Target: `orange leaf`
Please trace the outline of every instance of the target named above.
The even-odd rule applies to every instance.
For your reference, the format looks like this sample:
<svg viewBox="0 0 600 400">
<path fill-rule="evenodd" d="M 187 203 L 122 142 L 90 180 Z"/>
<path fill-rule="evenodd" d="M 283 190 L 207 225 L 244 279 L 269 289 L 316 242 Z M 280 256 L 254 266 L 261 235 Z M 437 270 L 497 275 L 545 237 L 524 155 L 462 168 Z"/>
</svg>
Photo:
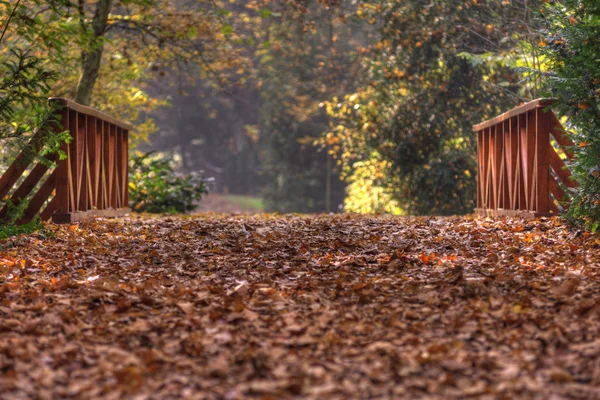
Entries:
<svg viewBox="0 0 600 400">
<path fill-rule="evenodd" d="M 585 103 L 580 103 L 578 104 L 578 108 L 585 111 L 586 110 L 590 108 L 590 105 L 589 104 L 584 102 Z"/>
</svg>

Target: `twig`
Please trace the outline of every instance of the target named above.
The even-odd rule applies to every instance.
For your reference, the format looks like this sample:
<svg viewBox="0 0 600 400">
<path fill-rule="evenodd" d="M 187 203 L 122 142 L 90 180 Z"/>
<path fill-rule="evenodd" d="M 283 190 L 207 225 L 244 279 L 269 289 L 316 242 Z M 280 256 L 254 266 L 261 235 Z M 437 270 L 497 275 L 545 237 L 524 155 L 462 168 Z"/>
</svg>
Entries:
<svg viewBox="0 0 600 400">
<path fill-rule="evenodd" d="M 0 37 L 0 46 L 1 44 L 3 39 L 13 16 L 14 16 L 19 5 L 21 1 L 22 0 L 18 0 L 13 9 L 7 21 L 2 33 Z"/>
</svg>

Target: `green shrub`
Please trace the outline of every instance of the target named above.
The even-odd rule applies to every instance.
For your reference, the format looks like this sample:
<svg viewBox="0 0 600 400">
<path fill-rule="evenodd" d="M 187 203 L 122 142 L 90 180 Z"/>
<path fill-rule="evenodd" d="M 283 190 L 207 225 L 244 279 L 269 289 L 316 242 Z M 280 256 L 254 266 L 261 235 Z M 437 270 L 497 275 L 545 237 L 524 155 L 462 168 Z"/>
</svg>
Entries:
<svg viewBox="0 0 600 400">
<path fill-rule="evenodd" d="M 196 207 L 195 202 L 208 192 L 208 183 L 210 179 L 203 177 L 201 173 L 180 174 L 175 171 L 172 161 L 164 159 L 151 152 L 132 156 L 130 161 L 129 184 L 130 205 L 135 212 L 163 213 L 181 213 L 193 211 Z"/>
<path fill-rule="evenodd" d="M 572 202 L 569 211 L 570 219 L 583 225 L 593 231 L 599 230 L 600 222 L 600 38 L 600 2 L 596 0 L 565 0 L 549 3 L 543 11 L 547 25 L 546 38 L 541 44 L 548 61 L 548 71 L 544 74 L 551 89 L 550 95 L 557 99 L 556 105 L 562 115 L 567 115 L 569 119 L 567 127 L 574 142 L 575 159 L 573 165 L 573 177 L 581 186 L 571 192 Z"/>
<path fill-rule="evenodd" d="M 37 218 L 32 221 L 28 223 L 18 226 L 12 223 L 0 224 L 0 241 L 4 240 L 11 237 L 16 236 L 23 234 L 28 234 L 32 233 L 36 231 L 46 231 L 46 229 L 41 222 L 39 218 Z"/>
</svg>

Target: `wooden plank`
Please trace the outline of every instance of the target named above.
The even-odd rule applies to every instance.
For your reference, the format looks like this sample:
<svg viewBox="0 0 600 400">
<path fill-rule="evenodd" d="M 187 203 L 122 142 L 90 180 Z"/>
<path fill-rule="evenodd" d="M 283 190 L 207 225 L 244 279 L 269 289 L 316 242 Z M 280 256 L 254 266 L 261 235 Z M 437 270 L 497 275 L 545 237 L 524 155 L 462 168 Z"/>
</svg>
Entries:
<svg viewBox="0 0 600 400">
<path fill-rule="evenodd" d="M 102 143 L 102 157 L 101 182 L 102 186 L 101 193 L 102 203 L 100 208 L 105 209 L 109 207 L 109 183 L 108 179 L 109 163 L 108 157 L 109 147 L 109 125 L 107 122 L 103 122 Z"/>
<path fill-rule="evenodd" d="M 95 209 L 99 208 L 100 172 L 101 152 L 101 121 L 94 117 L 93 116 L 91 125 L 88 128 L 88 149 L 89 153 L 88 157 L 90 166 L 90 208 Z"/>
<path fill-rule="evenodd" d="M 510 130 L 509 123 L 511 121 L 505 121 L 502 126 L 502 139 L 501 137 L 502 148 L 501 183 L 501 192 L 502 194 L 500 202 L 500 208 L 510 208 L 509 178 L 508 169 L 509 171 L 509 165 L 507 161 L 507 155 L 510 150 L 510 139 L 509 134 Z"/>
<path fill-rule="evenodd" d="M 494 188 L 495 192 L 494 199 L 495 208 L 502 208 L 501 202 L 502 194 L 502 170 L 503 148 L 503 129 L 501 124 L 499 125 L 495 125 L 494 130 L 494 154 L 493 158 L 495 175 Z"/>
<path fill-rule="evenodd" d="M 497 209 L 496 197 L 497 199 L 497 178 L 496 157 L 496 126 L 492 126 L 490 129 L 490 155 L 488 167 L 491 172 L 491 180 L 490 201 L 489 208 L 493 209 Z"/>
<path fill-rule="evenodd" d="M 60 107 L 67 107 L 70 109 L 79 113 L 95 117 L 103 120 L 109 123 L 127 130 L 133 130 L 134 126 L 114 118 L 96 109 L 86 106 L 84 106 L 73 101 L 63 98 L 58 98 L 54 97 L 49 99 L 49 103 L 56 105 Z"/>
<path fill-rule="evenodd" d="M 505 197 L 503 201 L 502 208 L 512 209 L 512 204 L 511 186 L 512 178 L 511 147 L 511 133 L 510 120 L 504 124 L 503 141 L 504 152 L 503 159 L 503 170 L 505 175 L 503 182 L 503 189 Z"/>
<path fill-rule="evenodd" d="M 485 181 L 486 177 L 485 166 L 486 165 L 485 158 L 485 153 L 486 149 L 485 140 L 486 132 L 481 130 L 480 134 L 481 140 L 481 152 L 479 156 L 478 174 L 479 184 L 479 189 L 481 197 L 481 207 L 485 208 L 486 201 L 485 194 L 486 190 Z"/>
<path fill-rule="evenodd" d="M 531 220 L 544 217 L 555 217 L 558 215 L 554 213 L 545 212 L 537 212 L 526 210 L 507 210 L 501 209 L 497 210 L 487 209 L 475 209 L 475 213 L 480 216 L 485 217 L 499 218 L 500 217 L 507 217 L 522 218 Z"/>
<path fill-rule="evenodd" d="M 492 172 L 490 167 L 491 161 L 491 128 L 487 128 L 485 131 L 484 140 L 484 168 L 485 174 L 484 178 L 485 182 L 484 199 L 484 208 L 493 208 L 493 204 L 491 204 L 492 190 L 492 178 L 491 176 Z"/>
<path fill-rule="evenodd" d="M 19 154 L 0 179 L 0 199 L 3 199 L 9 192 L 31 163 L 33 159 L 32 155 L 37 154 L 41 149 L 41 144 L 48 128 L 43 125 L 27 144 L 25 149 Z"/>
<path fill-rule="evenodd" d="M 529 178 L 530 174 L 529 170 L 530 166 L 528 148 L 528 142 L 527 138 L 529 129 L 529 119 L 527 114 L 523 114 L 525 115 L 520 116 L 523 126 L 520 127 L 520 149 L 522 173 L 523 191 L 525 195 L 524 198 L 525 204 L 524 209 L 527 210 L 529 209 L 529 198 L 530 182 Z"/>
<path fill-rule="evenodd" d="M 481 151 L 482 153 L 481 144 L 481 130 L 476 133 L 477 157 L 477 161 L 478 161 L 477 165 L 476 186 L 476 207 L 480 209 L 482 205 L 481 192 Z"/>
<path fill-rule="evenodd" d="M 129 157 L 129 131 L 125 130 L 123 133 L 123 156 L 121 161 L 123 164 L 123 196 L 122 207 L 129 207 L 129 161 L 128 163 Z"/>
<path fill-rule="evenodd" d="M 99 209 L 103 209 L 102 196 L 103 196 L 102 191 L 102 175 L 103 133 L 103 127 L 104 123 L 101 119 L 96 119 L 96 128 L 95 147 L 95 151 L 93 157 L 95 158 L 94 181 L 95 179 L 95 208 Z"/>
<path fill-rule="evenodd" d="M 17 224 L 22 224 L 30 222 L 38 213 L 43 205 L 49 198 L 56 187 L 56 176 L 57 174 L 56 169 L 46 180 L 44 183 L 32 198 L 27 209 L 24 211 L 23 218 L 18 221 L 17 220 Z"/>
<path fill-rule="evenodd" d="M 108 207 L 116 209 L 116 201 L 115 178 L 116 173 L 115 168 L 115 161 L 116 139 L 116 126 L 111 124 L 109 127 L 108 167 L 108 174 L 109 200 Z"/>
<path fill-rule="evenodd" d="M 526 161 L 526 143 L 527 121 L 527 115 L 518 115 L 518 128 L 517 132 L 518 140 L 518 160 L 517 189 L 518 203 L 516 209 L 521 210 L 527 210 L 526 179 L 525 169 Z"/>
<path fill-rule="evenodd" d="M 518 209 L 517 202 L 517 190 L 518 184 L 517 180 L 518 174 L 518 160 L 519 162 L 518 153 L 518 118 L 513 118 L 509 120 L 509 138 L 510 142 L 509 147 L 509 158 L 507 162 L 510 167 L 509 172 L 509 187 L 510 209 Z"/>
<path fill-rule="evenodd" d="M 535 211 L 535 187 L 536 183 L 535 178 L 536 156 L 535 148 L 536 130 L 536 118 L 535 111 L 531 111 L 527 113 L 526 150 L 526 181 L 527 209 L 531 211 Z"/>
<path fill-rule="evenodd" d="M 537 108 L 544 108 L 549 106 L 553 104 L 553 100 L 549 99 L 537 99 L 527 103 L 523 105 L 512 109 L 496 117 L 473 126 L 473 131 L 479 131 L 501 123 L 511 118 L 520 114 L 523 114 L 536 109 Z"/>
<path fill-rule="evenodd" d="M 535 109 L 536 119 L 536 179 L 536 211 L 541 212 L 550 212 L 550 201 L 549 182 L 550 172 L 548 158 L 548 151 L 551 146 L 550 139 L 550 116 L 541 109 Z"/>
<path fill-rule="evenodd" d="M 40 214 L 40 219 L 43 221 L 47 221 L 51 218 L 53 213 L 56 211 L 57 205 L 57 198 L 55 195 L 52 199 Z"/>
<path fill-rule="evenodd" d="M 92 116 L 88 116 L 86 119 L 86 142 L 85 149 L 86 147 L 85 167 L 84 165 L 85 172 L 86 184 L 84 188 L 86 192 L 87 201 L 86 204 L 86 210 L 95 208 L 95 196 L 94 173 L 96 134 L 96 118 Z"/>
<path fill-rule="evenodd" d="M 550 176 L 549 181 L 549 190 L 557 201 L 564 201 L 565 197 L 565 193 L 563 190 L 559 185 L 553 176 Z"/>
<path fill-rule="evenodd" d="M 556 215 L 560 215 L 561 213 L 560 209 L 554 201 L 550 201 L 550 212 Z"/>
<path fill-rule="evenodd" d="M 115 178 L 115 187 L 116 191 L 115 200 L 115 204 L 114 208 L 118 209 L 122 207 L 122 187 L 121 185 L 123 181 L 121 157 L 122 157 L 122 130 L 120 127 L 116 127 L 115 140 Z"/>
<path fill-rule="evenodd" d="M 565 168 L 566 166 L 563 160 L 561 159 L 553 148 L 550 148 L 548 152 L 548 158 L 549 164 L 562 183 L 566 186 L 570 188 L 575 188 L 579 185 L 571 179 L 572 174 L 568 168 Z"/>
<path fill-rule="evenodd" d="M 573 141 L 569 138 L 566 131 L 554 113 L 551 113 L 550 117 L 551 121 L 551 133 L 557 142 L 562 148 L 565 153 L 571 161 L 574 157 L 574 152 L 568 147 L 574 147 L 575 145 Z"/>
<path fill-rule="evenodd" d="M 86 145 L 87 115 L 83 114 L 78 114 L 77 147 L 77 175 L 76 184 L 77 198 L 76 202 L 77 210 L 85 211 L 87 208 L 87 190 L 86 186 L 87 181 L 84 167 L 86 162 Z"/>
<path fill-rule="evenodd" d="M 69 181 L 69 193 L 70 197 L 69 201 L 70 208 L 70 212 L 76 211 L 79 203 L 78 187 L 77 186 L 78 179 L 77 175 L 78 167 L 77 157 L 78 153 L 78 114 L 76 111 L 69 109 L 69 120 L 70 132 L 72 139 L 69 145 L 68 157 L 69 163 L 69 171 L 68 175 Z"/>
<path fill-rule="evenodd" d="M 11 197 L 10 201 L 15 205 L 19 203 L 28 196 L 44 175 L 49 168 L 45 165 L 39 162 L 21 184 L 15 191 Z M 8 206 L 8 202 L 0 211 L 0 219 L 4 219 L 7 215 L 9 204 Z"/>
<path fill-rule="evenodd" d="M 98 217 L 109 218 L 120 217 L 131 212 L 130 208 L 122 208 L 120 209 L 90 210 L 86 211 L 64 214 L 60 214 L 56 213 L 52 215 L 53 222 L 57 224 L 70 223 L 80 222 L 91 218 Z"/>
<path fill-rule="evenodd" d="M 70 145 L 63 143 L 61 145 L 61 149 L 67 157 L 61 161 L 57 154 L 56 158 L 57 168 L 55 171 L 56 173 L 56 211 L 59 212 L 66 213 L 70 211 L 70 183 L 69 178 L 70 162 L 67 156 L 70 150 Z M 62 119 L 63 123 L 62 130 L 70 130 L 69 117 L 69 112 L 66 108 L 62 110 Z"/>
</svg>

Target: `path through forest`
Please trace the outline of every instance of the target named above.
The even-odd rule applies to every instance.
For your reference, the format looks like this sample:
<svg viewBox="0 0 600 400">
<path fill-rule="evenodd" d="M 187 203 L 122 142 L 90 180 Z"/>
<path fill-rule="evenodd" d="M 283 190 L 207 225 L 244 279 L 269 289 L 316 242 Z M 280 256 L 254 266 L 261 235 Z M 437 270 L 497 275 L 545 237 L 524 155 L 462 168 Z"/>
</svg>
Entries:
<svg viewBox="0 0 600 400">
<path fill-rule="evenodd" d="M 147 219 L 97 220 L 78 225 L 49 227 L 49 232 L 22 237 L 0 244 L 0 393 L 7 398 L 115 398 L 136 395 L 140 398 L 274 399 L 425 398 L 433 399 L 496 398 L 600 398 L 599 280 L 600 240 L 568 228 L 559 221 L 485 220 L 470 218 L 408 218 L 341 216 L 201 216 Z"/>
</svg>

